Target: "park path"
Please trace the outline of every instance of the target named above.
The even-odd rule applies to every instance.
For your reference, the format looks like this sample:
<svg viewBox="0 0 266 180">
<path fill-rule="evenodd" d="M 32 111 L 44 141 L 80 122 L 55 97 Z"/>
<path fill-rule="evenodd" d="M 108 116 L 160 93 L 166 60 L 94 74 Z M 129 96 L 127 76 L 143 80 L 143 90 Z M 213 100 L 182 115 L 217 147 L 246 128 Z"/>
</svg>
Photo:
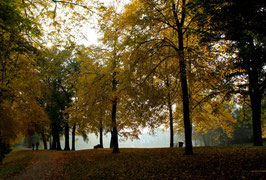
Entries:
<svg viewBox="0 0 266 180">
<path fill-rule="evenodd" d="M 62 179 L 64 163 L 67 161 L 67 155 L 64 153 L 56 151 L 47 151 L 42 150 L 33 152 L 33 157 L 26 168 L 24 170 L 13 177 L 10 178 L 10 180 L 34 180 L 32 179 L 41 180 L 47 180 Z"/>
</svg>

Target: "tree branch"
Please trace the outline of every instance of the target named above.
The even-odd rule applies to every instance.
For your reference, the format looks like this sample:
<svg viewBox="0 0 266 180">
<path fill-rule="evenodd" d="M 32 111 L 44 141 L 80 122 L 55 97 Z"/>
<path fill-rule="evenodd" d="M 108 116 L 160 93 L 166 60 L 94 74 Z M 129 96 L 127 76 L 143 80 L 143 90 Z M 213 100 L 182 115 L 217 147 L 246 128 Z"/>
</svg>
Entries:
<svg viewBox="0 0 266 180">
<path fill-rule="evenodd" d="M 139 82 L 139 85 L 143 84 L 149 77 L 153 72 L 155 72 L 156 69 L 166 60 L 172 56 L 168 56 L 164 58 L 150 71 L 150 72 L 144 79 L 140 84 Z"/>
<path fill-rule="evenodd" d="M 55 3 L 58 3 L 56 2 L 61 3 L 68 4 L 81 7 L 85 9 L 86 9 L 92 13 L 97 14 L 96 12 L 92 10 L 88 7 L 84 5 L 79 4 L 71 2 L 58 0 L 51 0 Z"/>
<path fill-rule="evenodd" d="M 185 10 L 186 0 L 182 0 L 182 15 L 180 25 L 183 26 L 184 25 L 185 17 Z"/>
</svg>

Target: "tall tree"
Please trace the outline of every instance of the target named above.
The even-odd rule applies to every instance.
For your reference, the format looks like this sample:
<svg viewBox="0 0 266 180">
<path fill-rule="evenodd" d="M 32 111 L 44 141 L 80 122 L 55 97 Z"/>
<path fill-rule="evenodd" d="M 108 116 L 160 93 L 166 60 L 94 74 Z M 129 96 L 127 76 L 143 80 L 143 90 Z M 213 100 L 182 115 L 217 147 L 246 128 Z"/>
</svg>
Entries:
<svg viewBox="0 0 266 180">
<path fill-rule="evenodd" d="M 231 56 L 234 57 L 228 66 L 229 70 L 226 72 L 227 82 L 232 87 L 229 91 L 239 93 L 245 96 L 248 94 L 250 99 L 252 111 L 253 134 L 254 138 L 254 146 L 263 146 L 261 124 L 261 103 L 265 93 L 266 82 L 265 75 L 265 57 L 266 53 L 265 44 L 265 35 L 266 30 L 265 28 L 266 6 L 265 2 L 261 0 L 249 1 L 232 0 L 226 1 L 217 1 L 213 0 L 209 1 L 200 2 L 204 9 L 204 13 L 210 17 L 208 21 L 206 21 L 206 15 L 202 16 L 201 26 L 203 21 L 210 22 L 209 24 L 205 24 L 211 30 L 206 33 L 207 40 L 216 41 L 226 40 L 231 42 Z M 240 79 L 241 83 L 234 83 Z"/>
<path fill-rule="evenodd" d="M 27 135 L 31 130 L 36 130 L 35 125 L 39 125 L 46 120 L 46 116 L 38 101 L 40 97 L 40 87 L 39 76 L 37 72 L 36 61 L 37 60 L 36 55 L 38 51 L 30 40 L 30 37 L 38 37 L 40 34 L 39 27 L 35 20 L 27 18 L 24 12 L 25 7 L 22 1 L 7 1 L 5 0 L 0 2 L 0 36 L 1 40 L 0 45 L 1 46 L 0 53 L 0 112 L 1 121 L 0 126 L 0 143 L 1 159 L 3 154 L 7 152 L 9 145 L 13 143 L 22 135 Z M 37 123 L 39 119 L 41 123 Z"/>
<path fill-rule="evenodd" d="M 136 20 L 130 20 L 131 22 L 132 31 L 136 30 L 141 28 L 144 34 L 143 38 L 146 38 L 139 41 L 142 43 L 140 44 L 152 42 L 155 46 L 152 48 L 157 49 L 162 49 L 166 47 L 169 47 L 175 51 L 176 58 L 179 63 L 179 77 L 181 85 L 182 92 L 183 112 L 183 116 L 185 131 L 185 141 L 186 145 L 185 150 L 185 154 L 189 155 L 193 154 L 192 143 L 192 131 L 190 118 L 189 101 L 189 93 L 187 81 L 187 65 L 185 41 L 187 36 L 185 34 L 190 25 L 192 20 L 188 18 L 188 9 L 186 0 L 178 1 L 173 1 L 168 2 L 164 1 L 157 2 L 151 1 L 133 1 L 131 5 L 126 8 L 125 17 L 129 19 L 130 18 L 136 18 Z M 163 61 L 160 61 L 157 67 L 164 61 L 168 59 L 163 57 Z M 171 37 L 167 36 L 171 34 Z"/>
<path fill-rule="evenodd" d="M 72 103 L 72 98 L 75 92 L 74 85 L 68 81 L 68 78 L 74 74 L 79 68 L 79 66 L 75 59 L 73 52 L 75 47 L 72 43 L 71 47 L 68 47 L 63 50 L 58 50 L 55 46 L 50 50 L 47 49 L 42 56 L 42 62 L 40 63 L 41 69 L 42 79 L 44 83 L 46 83 L 47 92 L 46 103 L 46 109 L 51 121 L 51 126 L 53 138 L 53 149 L 61 149 L 60 144 L 60 134 L 64 129 L 65 139 L 65 150 L 70 150 L 69 143 L 69 116 L 66 110 Z"/>
</svg>

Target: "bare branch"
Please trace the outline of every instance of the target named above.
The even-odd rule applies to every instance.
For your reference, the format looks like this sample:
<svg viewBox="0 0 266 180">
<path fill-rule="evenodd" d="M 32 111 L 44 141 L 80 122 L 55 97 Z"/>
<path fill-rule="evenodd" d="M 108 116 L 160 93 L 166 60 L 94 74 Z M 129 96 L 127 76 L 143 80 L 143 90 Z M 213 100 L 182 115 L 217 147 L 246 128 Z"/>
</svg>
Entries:
<svg viewBox="0 0 266 180">
<path fill-rule="evenodd" d="M 88 10 L 89 11 L 94 14 L 95 14 L 99 15 L 97 13 L 90 8 L 84 5 L 79 4 L 71 2 L 58 0 L 51 0 L 55 3 L 58 3 L 56 2 L 61 3 L 68 4 L 81 7 Z"/>
</svg>

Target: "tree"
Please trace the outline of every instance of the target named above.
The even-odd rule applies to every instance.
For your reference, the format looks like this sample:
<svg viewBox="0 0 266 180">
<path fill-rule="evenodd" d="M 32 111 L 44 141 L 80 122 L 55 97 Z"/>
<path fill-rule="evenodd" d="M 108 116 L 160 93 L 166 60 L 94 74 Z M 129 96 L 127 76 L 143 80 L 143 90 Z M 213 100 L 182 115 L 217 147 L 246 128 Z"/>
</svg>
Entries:
<svg viewBox="0 0 266 180">
<path fill-rule="evenodd" d="M 262 138 L 261 117 L 261 103 L 265 93 L 265 81 L 266 83 L 265 74 L 265 36 L 265 2 L 260 0 L 250 1 L 231 0 L 229 1 L 205 1 L 200 3 L 204 9 L 204 13 L 211 17 L 208 21 L 204 17 L 201 22 L 211 22 L 205 25 L 209 27 L 210 31 L 207 32 L 205 36 L 207 40 L 215 41 L 226 40 L 231 42 L 231 56 L 234 57 L 228 66 L 229 70 L 226 74 L 227 78 L 227 83 L 232 85 L 230 91 L 233 92 L 239 93 L 244 96 L 249 95 L 252 109 L 252 118 L 254 142 L 254 146 L 263 146 Z M 240 81 L 241 82 L 236 84 L 235 81 Z"/>
<path fill-rule="evenodd" d="M 125 26 L 122 28 L 129 34 L 127 40 L 127 47 L 131 53 L 131 66 L 136 68 L 134 70 L 138 73 L 140 78 L 145 81 L 151 76 L 162 79 L 162 75 L 158 76 L 157 72 L 163 72 L 159 69 L 164 69 L 165 62 L 170 62 L 173 58 L 178 63 L 167 63 L 171 66 L 176 66 L 175 79 L 180 81 L 180 86 L 174 87 L 177 93 L 180 87 L 181 98 L 175 97 L 177 107 L 183 108 L 182 109 L 186 145 L 185 154 L 193 154 L 191 139 L 192 141 L 192 130 L 191 125 L 197 125 L 197 118 L 193 118 L 193 115 L 198 118 L 197 113 L 203 109 L 208 108 L 215 103 L 216 99 L 218 100 L 212 111 L 203 111 L 206 118 L 211 113 L 215 113 L 215 106 L 221 113 L 223 108 L 220 104 L 229 99 L 221 85 L 223 81 L 221 75 L 226 64 L 218 59 L 220 50 L 210 48 L 200 41 L 202 34 L 197 29 L 203 28 L 197 23 L 198 15 L 202 10 L 196 6 L 193 6 L 194 1 L 161 1 L 157 2 L 149 1 L 137 1 L 137 0 L 126 6 L 123 14 Z M 148 63 L 152 67 L 143 72 L 143 65 L 145 68 Z M 164 74 L 166 80 L 163 85 L 167 86 L 167 74 Z M 212 122 L 211 118 L 206 121 Z M 182 101 L 182 106 L 180 106 L 180 101 Z M 211 101 L 208 106 L 208 101 Z"/>
<path fill-rule="evenodd" d="M 79 119 L 79 128 L 82 129 L 85 125 L 85 128 L 98 134 L 98 133 L 102 124 L 105 132 L 112 132 L 112 140 L 114 147 L 113 151 L 114 153 L 118 152 L 118 135 L 128 138 L 129 137 L 137 138 L 140 132 L 140 128 L 148 126 L 153 128 L 160 124 L 156 119 L 163 117 L 159 115 L 161 111 L 160 105 L 155 106 L 156 98 L 149 98 L 151 94 L 149 90 L 156 91 L 156 86 L 152 86 L 152 79 L 142 84 L 142 87 L 136 85 L 139 84 L 137 75 L 132 75 L 133 72 L 129 70 L 130 63 L 130 55 L 127 51 L 126 47 L 124 43 L 126 37 L 120 27 L 121 26 L 119 14 L 115 11 L 114 7 L 109 7 L 111 8 L 105 11 L 106 15 L 101 17 L 99 21 L 100 26 L 103 33 L 102 47 L 92 47 L 87 49 L 80 58 L 82 62 L 77 89 L 78 89 L 78 99 L 74 109 L 78 109 L 75 119 Z"/>
<path fill-rule="evenodd" d="M 136 30 L 141 29 L 144 35 L 139 37 L 145 38 L 140 40 L 140 44 L 149 43 L 153 43 L 153 49 L 160 50 L 167 47 L 172 49 L 176 53 L 171 57 L 175 57 L 179 64 L 179 78 L 181 85 L 182 92 L 183 110 L 183 116 L 185 131 L 185 140 L 186 144 L 185 153 L 186 155 L 193 154 L 192 143 L 192 131 L 190 118 L 189 101 L 189 93 L 187 81 L 187 61 L 186 54 L 187 50 L 184 44 L 186 39 L 189 35 L 187 30 L 190 26 L 191 22 L 193 19 L 189 17 L 188 1 L 182 0 L 184 1 L 171 1 L 167 2 L 163 1 L 158 2 L 148 1 L 133 1 L 131 5 L 126 8 L 125 17 L 131 21 L 131 30 L 134 34 Z M 164 61 L 165 61 L 169 58 L 163 58 L 163 60 L 158 63 L 157 68 Z"/>
<path fill-rule="evenodd" d="M 53 145 L 52 149 L 61 149 L 60 144 L 60 134 L 64 129 L 65 139 L 65 146 L 64 150 L 70 150 L 69 143 L 69 115 L 65 110 L 72 105 L 72 97 L 74 96 L 75 92 L 74 86 L 68 79 L 79 69 L 79 65 L 76 61 L 73 53 L 75 45 L 71 43 L 71 47 L 67 47 L 63 50 L 59 50 L 55 47 L 50 50 L 47 49 L 42 56 L 42 62 L 40 71 L 42 75 L 43 81 L 46 85 L 46 96 L 44 100 L 46 104 L 46 110 L 49 115 L 51 122 L 51 126 L 53 138 Z"/>
<path fill-rule="evenodd" d="M 39 27 L 35 20 L 27 18 L 23 11 L 25 7 L 22 1 L 7 1 L 5 0 L 0 2 L 0 32 L 1 40 L 0 44 L 1 48 L 0 53 L 0 101 L 0 114 L 1 120 L 0 129 L 1 159 L 4 153 L 6 153 L 10 145 L 16 141 L 17 139 L 26 135 L 32 130 L 37 131 L 41 124 L 46 125 L 46 115 L 38 100 L 40 97 L 40 89 L 39 76 L 37 72 L 36 62 L 37 60 L 36 55 L 38 51 L 30 41 L 29 34 L 33 37 L 38 37 L 40 34 Z"/>
</svg>

